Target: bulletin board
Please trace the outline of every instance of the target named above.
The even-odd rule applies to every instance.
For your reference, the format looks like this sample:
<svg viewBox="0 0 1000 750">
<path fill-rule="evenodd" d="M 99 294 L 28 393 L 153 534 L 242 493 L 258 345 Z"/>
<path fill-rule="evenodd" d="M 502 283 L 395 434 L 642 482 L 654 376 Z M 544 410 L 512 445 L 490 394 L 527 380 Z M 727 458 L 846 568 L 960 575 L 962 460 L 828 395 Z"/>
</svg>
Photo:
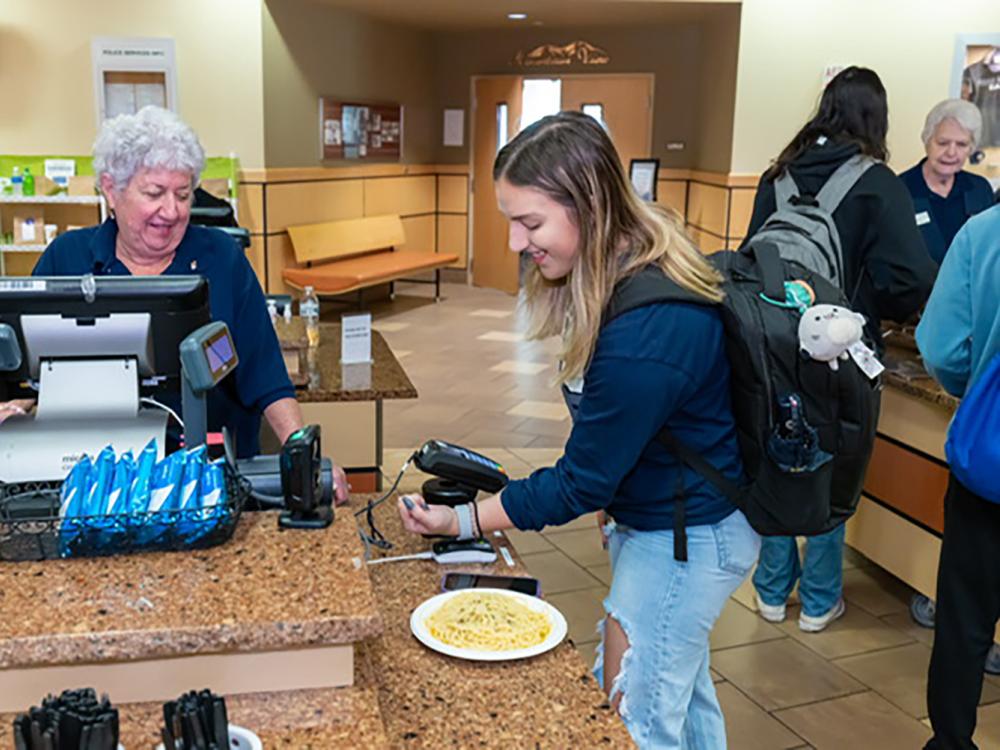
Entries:
<svg viewBox="0 0 1000 750">
<path fill-rule="evenodd" d="M 328 97 L 320 97 L 320 130 L 321 160 L 399 160 L 401 152 L 402 126 L 402 107 L 398 104 L 371 104 L 338 101 Z"/>
</svg>

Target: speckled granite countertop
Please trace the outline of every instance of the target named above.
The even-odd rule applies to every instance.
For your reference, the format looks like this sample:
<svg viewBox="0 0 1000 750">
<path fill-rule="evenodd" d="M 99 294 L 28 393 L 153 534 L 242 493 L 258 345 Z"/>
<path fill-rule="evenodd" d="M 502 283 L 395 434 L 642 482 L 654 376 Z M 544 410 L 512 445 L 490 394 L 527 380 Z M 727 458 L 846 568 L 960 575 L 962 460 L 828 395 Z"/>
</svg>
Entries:
<svg viewBox="0 0 1000 750">
<path fill-rule="evenodd" d="M 425 648 L 412 635 L 408 624 L 411 611 L 421 602 L 439 592 L 443 568 L 427 560 L 386 564 L 370 568 L 373 584 L 385 622 L 384 634 L 359 646 L 359 658 L 367 660 L 377 680 L 379 700 L 389 742 L 393 748 L 491 747 L 504 748 L 544 747 L 555 748 L 633 747 L 628 733 L 574 647 L 567 641 L 552 651 L 532 659 L 506 663 L 476 663 L 447 657 Z M 394 505 L 390 500 L 376 511 L 379 528 L 397 546 L 389 554 L 404 554 L 425 550 L 429 543 L 403 531 Z M 493 566 L 453 566 L 457 569 L 528 575 L 522 564 L 511 570 L 500 557 Z M 360 503 L 365 497 L 360 496 L 351 503 Z"/>
<path fill-rule="evenodd" d="M 957 409 L 960 400 L 946 392 L 925 370 L 918 352 L 914 348 L 904 347 L 889 347 L 882 358 L 886 368 L 883 378 L 886 384 L 918 398 L 951 411 Z"/>
<path fill-rule="evenodd" d="M 301 347 L 299 361 L 300 371 L 306 375 L 307 384 L 296 389 L 296 400 L 303 402 L 364 401 L 416 398 L 418 394 L 414 386 L 379 331 L 372 330 L 372 364 L 358 364 L 345 366 L 341 364 L 341 328 L 339 324 L 321 323 L 320 346 L 313 352 L 305 347 L 304 328 L 300 319 L 293 319 L 290 324 L 280 323 L 277 330 L 282 344 Z"/>
<path fill-rule="evenodd" d="M 0 564 L 0 668 L 124 660 L 236 651 L 244 652 L 356 642 L 382 631 L 382 620 L 367 571 L 359 564 L 362 550 L 352 515 L 343 510 L 329 529 L 311 532 L 281 532 L 274 513 L 243 514 L 232 541 L 211 549 L 186 553 L 162 553 L 103 558 Z"/>
</svg>

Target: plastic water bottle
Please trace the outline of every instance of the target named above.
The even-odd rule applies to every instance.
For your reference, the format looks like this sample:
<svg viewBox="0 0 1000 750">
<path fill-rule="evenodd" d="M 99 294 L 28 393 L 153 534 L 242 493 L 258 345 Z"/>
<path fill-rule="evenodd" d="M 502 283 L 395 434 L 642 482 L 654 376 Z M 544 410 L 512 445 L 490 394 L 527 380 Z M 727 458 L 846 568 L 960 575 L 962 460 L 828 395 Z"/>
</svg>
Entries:
<svg viewBox="0 0 1000 750">
<path fill-rule="evenodd" d="M 22 190 L 24 196 L 35 196 L 35 178 L 31 173 L 29 168 L 26 167 L 24 171 Z"/>
<path fill-rule="evenodd" d="M 16 166 L 13 167 L 12 176 L 10 182 L 12 194 L 14 196 L 21 196 L 23 193 L 23 178 L 20 172 L 20 168 Z"/>
<path fill-rule="evenodd" d="M 300 315 L 304 321 L 309 348 L 317 348 L 319 344 L 320 334 L 319 324 L 320 306 L 319 300 L 312 286 L 306 286 L 304 290 L 304 295 L 300 302 L 299 307 Z"/>
</svg>

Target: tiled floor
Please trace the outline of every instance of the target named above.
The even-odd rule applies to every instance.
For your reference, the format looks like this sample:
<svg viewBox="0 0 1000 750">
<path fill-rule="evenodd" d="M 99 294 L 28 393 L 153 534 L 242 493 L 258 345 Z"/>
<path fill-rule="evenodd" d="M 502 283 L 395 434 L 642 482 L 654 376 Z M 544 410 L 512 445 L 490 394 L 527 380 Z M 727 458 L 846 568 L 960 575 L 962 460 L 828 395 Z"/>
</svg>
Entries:
<svg viewBox="0 0 1000 750">
<path fill-rule="evenodd" d="M 845 555 L 846 616 L 821 634 L 805 635 L 796 628 L 797 607 L 789 606 L 789 622 L 776 626 L 762 621 L 753 610 L 753 587 L 746 581 L 726 607 L 712 635 L 712 667 L 733 750 L 772 750 L 813 747 L 818 750 L 919 748 L 930 734 L 924 697 L 931 633 L 912 624 L 907 613 L 909 589 L 849 548 Z M 374 307 L 375 324 L 395 352 L 408 352 L 402 362 L 421 395 L 418 400 L 385 403 L 386 474 L 392 480 L 409 453 L 427 438 L 438 437 L 479 450 L 502 462 L 514 478 L 556 462 L 571 426 L 558 389 L 550 383 L 555 371 L 556 341 L 534 342 L 522 340 L 523 325 L 512 296 L 448 283 L 438 304 L 402 286 L 395 301 Z M 545 595 L 568 617 L 571 636 L 586 659 L 592 659 L 597 638 L 595 626 L 611 574 L 592 516 L 540 533 L 510 532 L 511 541 L 541 583 Z M 1000 682 L 990 678 L 984 688 L 977 741 L 982 748 L 1000 747 Z M 411 468 L 400 487 L 416 490 L 425 477 Z"/>
</svg>

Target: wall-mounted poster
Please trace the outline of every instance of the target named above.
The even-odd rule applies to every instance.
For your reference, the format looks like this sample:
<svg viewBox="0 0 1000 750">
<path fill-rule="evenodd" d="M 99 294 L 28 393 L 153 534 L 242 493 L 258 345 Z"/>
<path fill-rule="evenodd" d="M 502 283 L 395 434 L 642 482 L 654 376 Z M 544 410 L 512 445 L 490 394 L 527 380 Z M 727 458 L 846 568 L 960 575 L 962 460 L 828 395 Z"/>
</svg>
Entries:
<svg viewBox="0 0 1000 750">
<path fill-rule="evenodd" d="M 321 160 L 362 159 L 399 160 L 401 152 L 402 122 L 402 110 L 399 104 L 372 104 L 341 102 L 322 96 L 320 105 Z"/>
<path fill-rule="evenodd" d="M 982 174 L 992 181 L 995 188 L 1000 186 L 1000 33 L 961 35 L 957 37 L 950 92 L 951 97 L 962 97 L 979 107 L 983 121 L 982 132 L 977 148 L 981 153 L 974 156 L 970 170 Z"/>
</svg>

